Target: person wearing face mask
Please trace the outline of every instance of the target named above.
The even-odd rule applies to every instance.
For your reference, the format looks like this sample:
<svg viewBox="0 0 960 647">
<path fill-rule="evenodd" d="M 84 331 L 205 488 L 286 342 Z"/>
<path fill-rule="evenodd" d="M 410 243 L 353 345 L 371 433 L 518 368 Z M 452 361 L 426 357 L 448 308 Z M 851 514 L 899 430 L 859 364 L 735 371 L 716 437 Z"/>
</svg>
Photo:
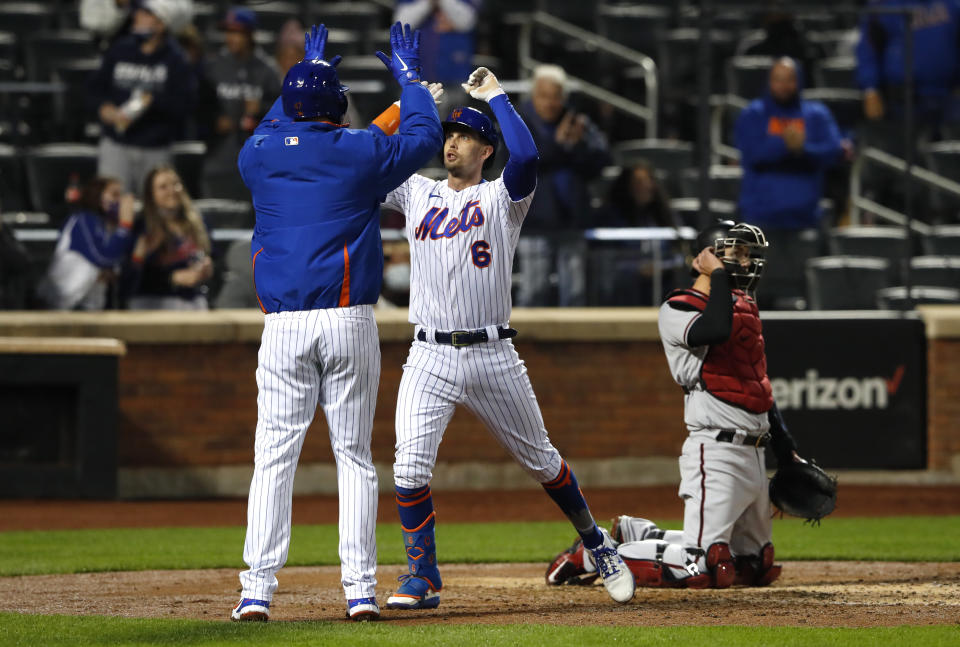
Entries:
<svg viewBox="0 0 960 647">
<path fill-rule="evenodd" d="M 107 306 L 109 287 L 114 284 L 117 269 L 128 255 L 133 245 L 131 230 L 134 223 L 134 200 L 132 194 L 124 193 L 121 183 L 114 178 L 96 177 L 85 186 L 81 195 L 79 210 L 72 214 L 62 228 L 51 264 L 38 290 L 41 300 L 54 310 L 102 310 Z"/>
<path fill-rule="evenodd" d="M 182 137 L 185 123 L 196 102 L 196 78 L 183 53 L 173 36 L 189 23 L 192 6 L 191 0 L 140 0 L 133 11 L 130 34 L 118 39 L 104 54 L 101 66 L 91 79 L 88 96 L 99 116 L 102 126 L 102 135 L 99 143 L 98 174 L 118 178 L 129 192 L 137 191 L 149 170 L 157 165 L 169 163 L 171 143 Z"/>
<path fill-rule="evenodd" d="M 611 187 L 606 205 L 596 221 L 597 226 L 608 227 L 680 227 L 680 222 L 669 206 L 669 197 L 664 188 L 657 178 L 654 167 L 646 160 L 641 160 L 631 167 L 624 168 Z"/>
<path fill-rule="evenodd" d="M 128 308 L 134 310 L 153 309 L 206 310 L 208 306 L 205 283 L 213 274 L 210 238 L 204 222 L 195 208 L 176 171 L 168 166 L 159 166 L 151 171 L 144 182 L 143 217 L 135 230 L 136 240 L 128 263 L 124 270 L 122 291 Z"/>
</svg>

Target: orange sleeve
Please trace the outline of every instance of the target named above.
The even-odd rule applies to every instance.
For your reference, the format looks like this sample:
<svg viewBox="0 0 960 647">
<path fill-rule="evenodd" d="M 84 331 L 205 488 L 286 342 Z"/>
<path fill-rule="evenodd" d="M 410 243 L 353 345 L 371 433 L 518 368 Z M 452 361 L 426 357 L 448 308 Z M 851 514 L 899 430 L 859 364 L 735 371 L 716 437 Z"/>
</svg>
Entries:
<svg viewBox="0 0 960 647">
<path fill-rule="evenodd" d="M 394 102 L 384 111 L 373 120 L 373 124 L 377 126 L 387 135 L 391 135 L 395 133 L 398 128 L 400 120 L 400 107 Z"/>
</svg>

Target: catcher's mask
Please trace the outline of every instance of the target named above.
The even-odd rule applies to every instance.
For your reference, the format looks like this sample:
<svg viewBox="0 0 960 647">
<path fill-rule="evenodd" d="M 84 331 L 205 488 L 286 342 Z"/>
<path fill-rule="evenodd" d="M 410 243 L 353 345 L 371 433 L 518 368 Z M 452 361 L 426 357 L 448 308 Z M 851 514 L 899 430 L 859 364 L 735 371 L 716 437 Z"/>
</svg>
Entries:
<svg viewBox="0 0 960 647">
<path fill-rule="evenodd" d="M 749 293 L 755 290 L 765 267 L 765 256 L 768 243 L 763 231 L 756 226 L 744 223 L 737 223 L 714 241 L 714 248 L 726 271 L 733 281 L 735 288 Z"/>
</svg>

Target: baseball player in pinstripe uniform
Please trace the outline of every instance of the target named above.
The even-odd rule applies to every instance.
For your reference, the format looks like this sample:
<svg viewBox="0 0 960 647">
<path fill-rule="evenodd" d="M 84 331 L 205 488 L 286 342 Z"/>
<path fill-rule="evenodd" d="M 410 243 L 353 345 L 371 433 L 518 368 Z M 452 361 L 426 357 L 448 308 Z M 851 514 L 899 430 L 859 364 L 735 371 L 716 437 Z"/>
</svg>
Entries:
<svg viewBox="0 0 960 647">
<path fill-rule="evenodd" d="M 511 271 L 520 229 L 535 191 L 538 155 L 532 137 L 493 74 L 485 68 L 477 68 L 464 86 L 471 96 L 487 102 L 499 122 L 510 157 L 501 177 L 490 183 L 481 179 L 482 169 L 490 164 L 499 139 L 490 119 L 475 108 L 456 107 L 443 124 L 445 139 L 443 153 L 448 179 L 438 182 L 415 174 L 388 195 L 384 204 L 405 214 L 411 258 L 410 321 L 415 324 L 415 338 L 403 369 L 396 414 L 395 488 L 409 570 L 387 605 L 396 609 L 436 608 L 443 584 L 437 562 L 434 513 L 430 485 L 441 437 L 458 403 L 479 416 L 498 441 L 545 490 L 572 522 L 597 565 L 611 597 L 621 603 L 632 599 L 635 582 L 607 536 L 594 521 L 573 472 L 549 440 L 527 372 L 510 339 L 517 333 L 508 326 L 511 309 Z"/>
<path fill-rule="evenodd" d="M 433 157 L 442 144 L 441 123 L 430 92 L 418 82 L 419 36 L 396 25 L 391 29 L 392 57 L 380 55 L 403 88 L 400 133 L 390 138 L 377 124 L 366 130 L 351 130 L 340 123 L 347 106 L 346 89 L 335 74 L 339 56 L 328 62 L 323 59 L 327 31 L 322 25 L 307 35 L 305 58 L 287 72 L 281 97 L 243 147 L 238 160 L 241 174 L 252 195 L 257 218 L 251 252 L 257 297 L 266 315 L 256 375 L 259 390 L 254 473 L 250 489 L 244 559 L 250 568 L 241 574 L 242 598 L 230 614 L 234 620 L 268 620 L 270 602 L 277 587 L 276 574 L 287 558 L 291 527 L 292 488 L 299 453 L 318 404 L 323 408 L 337 465 L 339 500 L 339 552 L 349 617 L 368 620 L 380 616 L 375 596 L 377 480 L 369 449 L 380 368 L 378 333 L 372 309 L 381 289 L 383 255 L 379 227 L 379 199 Z"/>
</svg>

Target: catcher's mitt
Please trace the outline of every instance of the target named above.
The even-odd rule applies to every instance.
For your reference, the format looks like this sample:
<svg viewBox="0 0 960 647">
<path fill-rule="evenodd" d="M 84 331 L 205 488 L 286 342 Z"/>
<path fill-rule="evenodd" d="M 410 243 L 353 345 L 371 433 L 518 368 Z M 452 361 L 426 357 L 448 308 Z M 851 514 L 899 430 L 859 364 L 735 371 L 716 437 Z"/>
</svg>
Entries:
<svg viewBox="0 0 960 647">
<path fill-rule="evenodd" d="M 813 462 L 802 463 L 794 461 L 789 461 L 779 467 L 769 484 L 769 496 L 772 503 L 784 513 L 805 519 L 809 522 L 819 522 L 822 518 L 830 514 L 835 508 L 837 495 L 837 479 L 828 475 Z"/>
</svg>

